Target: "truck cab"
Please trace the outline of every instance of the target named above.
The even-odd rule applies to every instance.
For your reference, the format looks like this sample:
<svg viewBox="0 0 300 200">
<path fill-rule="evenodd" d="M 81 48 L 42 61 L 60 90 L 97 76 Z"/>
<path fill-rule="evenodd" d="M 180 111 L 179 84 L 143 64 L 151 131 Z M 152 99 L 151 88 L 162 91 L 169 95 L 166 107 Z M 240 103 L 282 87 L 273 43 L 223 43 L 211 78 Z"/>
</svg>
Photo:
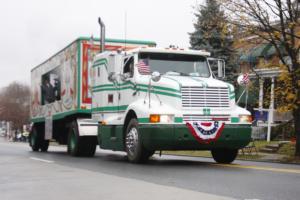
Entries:
<svg viewBox="0 0 300 200">
<path fill-rule="evenodd" d="M 168 48 L 164 49 L 151 47 L 143 47 L 128 51 L 121 51 L 104 52 L 97 55 L 94 60 L 92 70 L 92 118 L 99 123 L 98 130 L 98 142 L 101 148 L 127 152 L 129 161 L 137 163 L 145 161 L 157 150 L 211 150 L 214 159 L 221 163 L 230 163 L 236 158 L 238 151 L 249 143 L 251 136 L 251 117 L 250 112 L 236 105 L 233 85 L 216 79 L 210 67 L 208 60 L 210 53 L 203 51 Z"/>
</svg>

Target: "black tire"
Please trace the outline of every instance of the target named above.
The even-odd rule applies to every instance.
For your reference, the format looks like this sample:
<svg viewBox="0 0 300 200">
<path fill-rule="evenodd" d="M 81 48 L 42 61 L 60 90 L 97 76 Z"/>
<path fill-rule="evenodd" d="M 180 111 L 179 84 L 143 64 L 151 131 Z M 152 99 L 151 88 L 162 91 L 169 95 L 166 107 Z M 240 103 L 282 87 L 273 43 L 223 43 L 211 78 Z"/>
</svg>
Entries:
<svg viewBox="0 0 300 200">
<path fill-rule="evenodd" d="M 68 151 L 69 154 L 76 157 L 81 156 L 86 157 L 90 157 L 94 156 L 96 149 L 97 142 L 97 138 L 88 136 L 79 136 L 79 133 L 77 123 L 76 121 L 73 121 L 70 125 L 68 136 L 68 143 L 67 147 Z"/>
<path fill-rule="evenodd" d="M 228 164 L 233 162 L 237 156 L 238 152 L 238 150 L 236 149 L 215 149 L 211 151 L 213 157 L 216 162 L 219 163 Z"/>
<path fill-rule="evenodd" d="M 44 140 L 44 129 L 42 127 L 38 127 L 34 126 L 30 134 L 30 138 L 29 142 L 31 147 L 33 151 L 37 151 L 41 150 L 43 152 L 47 152 L 49 145 L 49 140 Z"/>
<path fill-rule="evenodd" d="M 142 141 L 142 140 L 138 127 L 138 123 L 137 119 L 134 118 L 130 120 L 126 129 L 125 136 L 125 148 L 127 155 L 129 161 L 133 163 L 142 163 L 148 160 L 150 156 L 152 156 L 154 152 L 146 150 L 143 146 Z"/>
<path fill-rule="evenodd" d="M 37 128 L 35 127 L 33 127 L 30 134 L 30 138 L 29 143 L 32 149 L 32 151 L 39 151 L 40 147 L 40 141 L 38 135 Z"/>
<path fill-rule="evenodd" d="M 75 156 L 80 156 L 80 152 L 82 152 L 83 151 L 79 148 L 83 145 L 80 144 L 80 140 L 78 130 L 77 124 L 76 122 L 72 122 L 70 125 L 68 136 L 68 141 L 67 150 L 70 155 Z"/>
<path fill-rule="evenodd" d="M 97 137 L 96 137 L 85 136 L 80 139 L 83 139 L 83 149 L 82 156 L 89 157 L 93 157 L 96 151 L 97 141 Z"/>
<path fill-rule="evenodd" d="M 148 150 L 144 149 L 144 155 L 143 153 L 144 159 L 145 160 L 147 160 L 154 155 L 155 151 L 156 150 Z"/>
<path fill-rule="evenodd" d="M 41 151 L 43 152 L 47 152 L 48 150 L 49 144 L 49 140 L 46 140 L 42 141 L 42 142 L 40 146 Z"/>
</svg>

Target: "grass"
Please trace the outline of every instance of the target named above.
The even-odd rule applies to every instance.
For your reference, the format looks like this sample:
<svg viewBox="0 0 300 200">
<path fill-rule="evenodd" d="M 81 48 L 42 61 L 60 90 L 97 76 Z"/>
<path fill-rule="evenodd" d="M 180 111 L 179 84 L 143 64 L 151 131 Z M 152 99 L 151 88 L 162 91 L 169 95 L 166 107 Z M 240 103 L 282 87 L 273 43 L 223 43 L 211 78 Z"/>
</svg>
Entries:
<svg viewBox="0 0 300 200">
<path fill-rule="evenodd" d="M 285 155 L 285 157 L 280 161 L 285 162 L 296 163 L 300 163 L 300 157 L 295 157 L 295 143 L 286 143 L 288 144 L 284 144 L 279 150 L 278 153 L 282 155 Z"/>
<path fill-rule="evenodd" d="M 254 141 L 255 147 L 256 147 L 258 151 L 266 146 L 266 145 L 271 144 L 278 144 L 278 141 L 272 141 L 268 142 L 264 140 L 257 140 L 259 141 Z"/>
<path fill-rule="evenodd" d="M 300 158 L 295 158 L 294 156 L 295 148 L 295 144 L 291 143 L 286 143 L 288 144 L 285 144 L 279 149 L 278 154 L 285 155 L 283 159 L 277 161 L 286 162 L 293 162 L 300 163 Z M 211 158 L 212 156 L 210 151 L 204 151 L 190 150 L 188 151 L 162 151 L 162 154 L 177 155 L 189 156 L 202 157 L 206 157 Z M 250 153 L 250 149 L 244 149 L 244 153 L 240 150 L 237 158 L 243 160 L 261 160 L 265 156 L 259 153 L 256 153 L 255 149 L 253 148 Z M 254 141 L 254 144 L 257 150 L 257 152 L 264 147 L 269 144 L 278 144 L 278 141 L 273 141 L 269 142 L 265 141 Z"/>
<path fill-rule="evenodd" d="M 185 151 L 162 151 L 162 154 L 179 155 L 191 156 L 208 157 L 212 157 L 211 153 L 210 151 L 206 151 L 189 150 Z M 263 157 L 258 155 L 253 155 L 255 154 L 254 150 L 252 154 L 248 154 L 250 153 L 246 150 L 245 151 L 245 155 L 243 155 L 240 151 L 239 157 L 237 158 L 246 159 L 257 159 L 261 157 Z M 264 147 L 268 144 L 276 144 L 279 142 L 273 141 L 272 141 L 269 143 L 266 141 L 256 141 L 254 142 L 257 149 L 258 150 Z"/>
<path fill-rule="evenodd" d="M 291 143 L 286 143 L 288 144 L 284 144 L 279 150 L 278 153 L 281 154 L 291 157 L 294 156 L 295 150 L 295 144 Z"/>
<path fill-rule="evenodd" d="M 198 151 L 194 150 L 196 151 L 162 151 L 162 154 L 175 155 L 187 156 L 204 157 L 211 158 L 212 156 L 210 151 Z M 241 152 L 238 156 L 238 159 L 245 160 L 256 160 L 261 158 L 263 156 L 254 153 L 250 154 L 249 153 L 241 154 Z"/>
<path fill-rule="evenodd" d="M 192 150 L 188 150 L 186 151 L 162 151 L 162 154 L 177 155 L 191 156 L 202 157 L 212 157 L 211 152 L 209 151 L 202 151 Z"/>
<path fill-rule="evenodd" d="M 262 158 L 263 156 L 258 154 L 252 153 L 254 154 L 239 154 L 237 158 L 243 160 L 258 160 Z"/>
</svg>

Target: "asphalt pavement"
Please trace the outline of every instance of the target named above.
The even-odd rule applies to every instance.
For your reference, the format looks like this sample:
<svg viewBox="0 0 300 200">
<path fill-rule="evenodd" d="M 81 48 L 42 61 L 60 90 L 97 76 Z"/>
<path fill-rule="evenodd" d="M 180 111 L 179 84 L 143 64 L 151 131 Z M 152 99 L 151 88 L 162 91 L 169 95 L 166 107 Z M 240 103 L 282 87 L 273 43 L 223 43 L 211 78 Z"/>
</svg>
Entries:
<svg viewBox="0 0 300 200">
<path fill-rule="evenodd" d="M 65 146 L 50 146 L 48 153 L 32 152 L 28 144 L 8 142 L 0 137 L 0 200 L 7 200 L 32 200 L 39 199 L 50 200 L 59 199 L 103 199 L 107 200 L 122 199 L 187 199 L 220 200 L 224 199 L 261 200 L 293 200 L 300 199 L 300 165 L 241 161 L 236 161 L 230 165 L 216 164 L 212 159 L 180 156 L 156 155 L 146 164 L 139 165 L 128 163 L 125 153 L 101 150 L 97 150 L 95 157 L 89 158 L 77 158 L 67 155 Z"/>
</svg>

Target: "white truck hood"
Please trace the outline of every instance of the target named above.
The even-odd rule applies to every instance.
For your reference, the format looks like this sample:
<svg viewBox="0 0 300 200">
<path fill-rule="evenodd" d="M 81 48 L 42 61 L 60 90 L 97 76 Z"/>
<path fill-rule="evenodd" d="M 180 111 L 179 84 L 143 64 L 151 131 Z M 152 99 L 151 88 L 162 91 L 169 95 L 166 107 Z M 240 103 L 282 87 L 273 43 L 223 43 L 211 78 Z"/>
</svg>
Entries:
<svg viewBox="0 0 300 200">
<path fill-rule="evenodd" d="M 177 82 L 181 86 L 194 86 L 213 87 L 224 87 L 228 88 L 228 84 L 222 81 L 216 79 L 210 78 L 195 77 L 185 76 L 167 76 L 163 75 L 162 78 L 162 80 L 157 83 L 160 84 L 165 81 L 163 80 L 166 79 L 170 79 Z"/>
</svg>

